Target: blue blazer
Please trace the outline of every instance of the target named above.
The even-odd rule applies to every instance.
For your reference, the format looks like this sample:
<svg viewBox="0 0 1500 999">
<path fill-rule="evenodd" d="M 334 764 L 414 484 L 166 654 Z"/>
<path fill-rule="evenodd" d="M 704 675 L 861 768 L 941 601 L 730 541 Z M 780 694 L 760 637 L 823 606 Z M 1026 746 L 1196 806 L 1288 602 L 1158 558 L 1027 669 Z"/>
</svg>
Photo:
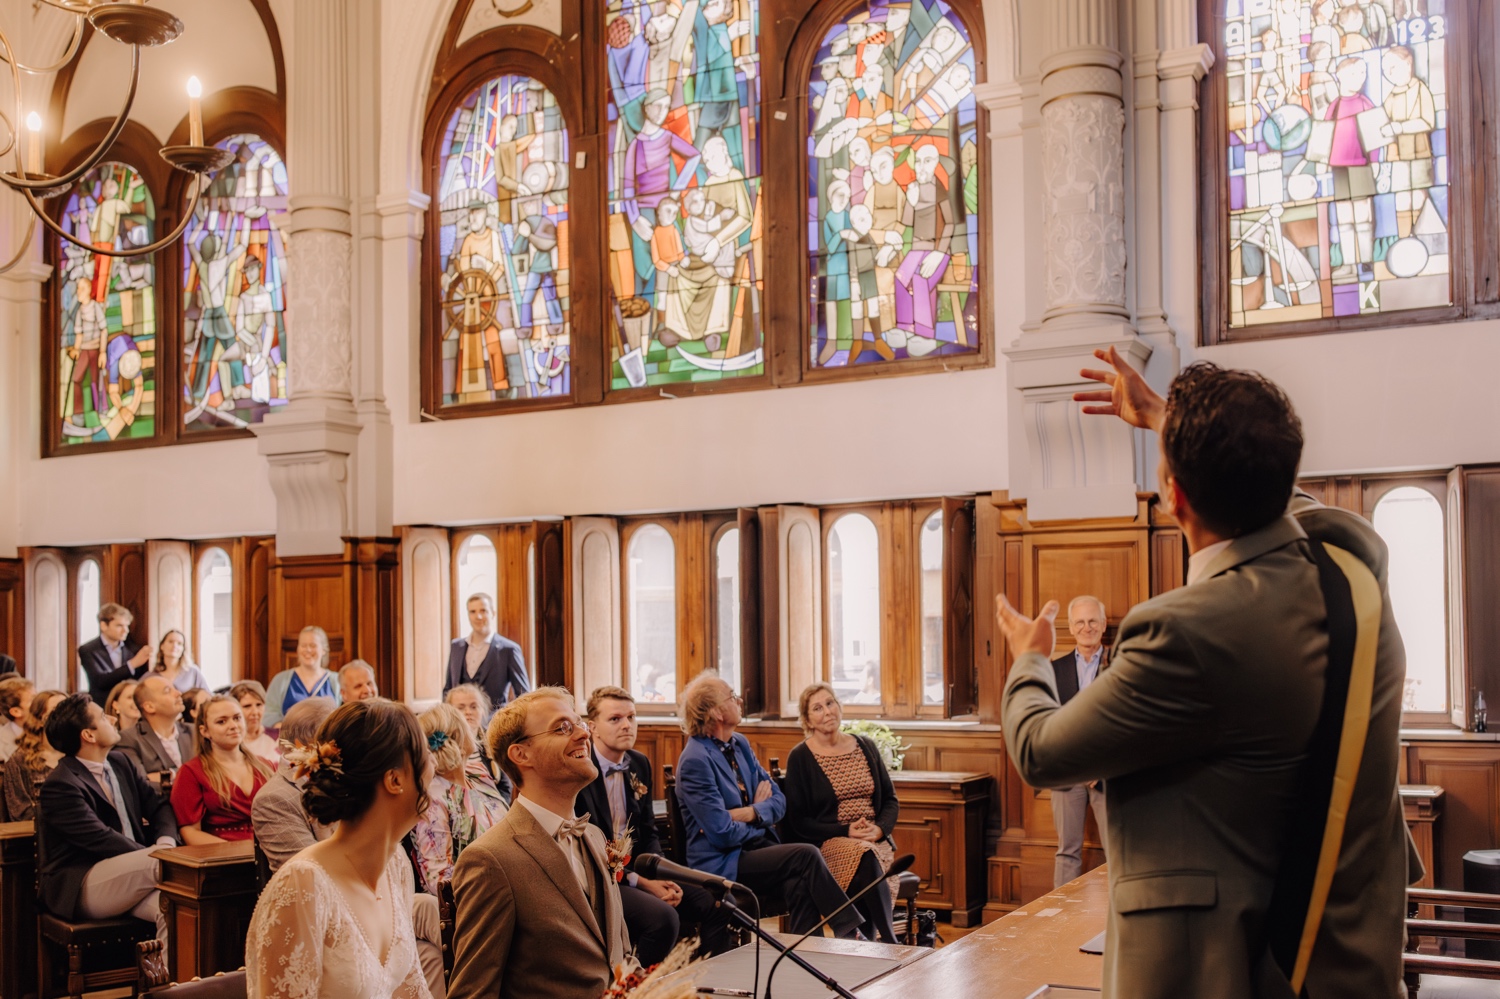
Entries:
<svg viewBox="0 0 1500 999">
<path fill-rule="evenodd" d="M 678 760 L 676 793 L 687 829 L 686 860 L 690 867 L 732 880 L 737 879 L 739 857 L 744 843 L 763 836 L 778 842 L 774 826 L 785 816 L 786 802 L 781 790 L 760 764 L 744 736 L 737 733 L 730 739 L 752 802 L 762 781 L 771 787 L 771 797 L 752 805 L 760 819 L 758 825 L 733 820 L 728 815 L 731 809 L 741 807 L 741 795 L 735 774 L 719 745 L 711 738 L 696 735 L 688 740 Z"/>
<path fill-rule="evenodd" d="M 471 680 L 487 692 L 494 709 L 498 708 L 531 689 L 522 651 L 516 642 L 495 634 L 490 637 L 490 648 Z M 469 642 L 466 636 L 452 641 L 447 675 L 443 689 L 444 698 L 452 688 L 462 684 Z"/>
</svg>

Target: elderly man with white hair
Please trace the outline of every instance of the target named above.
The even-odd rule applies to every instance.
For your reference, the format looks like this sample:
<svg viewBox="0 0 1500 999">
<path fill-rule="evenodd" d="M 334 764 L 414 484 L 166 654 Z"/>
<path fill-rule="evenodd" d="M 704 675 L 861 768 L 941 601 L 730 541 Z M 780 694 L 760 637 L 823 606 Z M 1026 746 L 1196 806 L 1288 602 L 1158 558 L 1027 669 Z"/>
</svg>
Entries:
<svg viewBox="0 0 1500 999">
<path fill-rule="evenodd" d="M 1068 628 L 1075 642 L 1074 650 L 1052 661 L 1060 704 L 1065 703 L 1095 680 L 1108 662 L 1102 642 L 1109 622 L 1104 602 L 1095 596 L 1082 595 L 1074 598 L 1068 606 Z M 1083 874 L 1082 851 L 1087 811 L 1092 808 L 1098 826 L 1101 846 L 1105 846 L 1106 824 L 1104 789 L 1095 782 L 1091 784 L 1051 789 L 1051 801 L 1058 842 L 1054 868 L 1054 886 L 1061 886 Z"/>
</svg>

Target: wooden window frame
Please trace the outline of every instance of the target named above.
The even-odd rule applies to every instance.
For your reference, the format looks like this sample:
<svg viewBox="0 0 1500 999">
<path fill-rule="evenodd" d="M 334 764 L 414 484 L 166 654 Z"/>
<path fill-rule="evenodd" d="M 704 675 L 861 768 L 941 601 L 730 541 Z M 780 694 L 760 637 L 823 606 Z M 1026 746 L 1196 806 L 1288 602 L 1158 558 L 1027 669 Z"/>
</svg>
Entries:
<svg viewBox="0 0 1500 999">
<path fill-rule="evenodd" d="M 527 551 L 538 538 L 536 522 L 499 523 L 448 529 L 450 593 L 453 639 L 470 635 L 466 602 L 461 592 L 459 560 L 465 546 L 476 536 L 485 538 L 493 546 L 496 562 L 495 586 L 490 595 L 494 602 L 495 618 L 495 633 L 517 643 L 522 649 L 529 678 L 534 688 L 545 679 L 534 660 L 537 643 L 537 609 L 533 601 L 534 580 L 527 573 Z"/>
<path fill-rule="evenodd" d="M 724 640 L 720 627 L 718 608 L 719 588 L 717 569 L 717 548 L 728 531 L 741 529 L 735 512 L 718 512 L 704 517 L 704 579 L 706 639 L 702 668 L 718 670 L 720 648 Z M 741 593 L 735 592 L 735 605 L 738 610 L 741 637 L 746 627 L 746 620 Z M 742 641 L 740 641 L 739 659 L 741 682 L 738 686 L 742 688 L 747 670 Z M 735 547 L 737 561 L 739 545 Z M 737 573 L 743 572 L 737 567 Z"/>
<path fill-rule="evenodd" d="M 254 430 L 230 427 L 190 431 L 182 426 L 183 407 L 182 388 L 187 369 L 182 357 L 186 334 L 183 325 L 181 240 L 155 254 L 156 279 L 153 286 L 156 303 L 155 432 L 151 437 L 63 445 L 59 435 L 61 399 L 59 388 L 59 238 L 47 231 L 43 237 L 44 260 L 54 269 L 42 290 L 42 401 L 41 454 L 43 458 L 253 437 Z M 167 234 L 182 220 L 192 178 L 168 166 L 158 155 L 159 141 L 137 122 L 131 119 L 103 162 L 121 162 L 138 171 L 156 203 L 155 236 Z M 236 87 L 217 92 L 205 101 L 205 144 L 212 145 L 238 133 L 255 133 L 273 147 L 285 163 L 285 105 L 279 96 L 255 87 Z M 80 127 L 59 146 L 55 160 L 65 172 L 83 161 L 103 137 L 111 122 L 101 119 Z M 166 144 L 186 144 L 188 127 L 184 118 Z M 46 203 L 52 218 L 58 219 L 67 202 L 66 195 Z M 271 40 L 280 78 L 281 56 L 279 42 L 271 23 Z M 53 100 L 54 120 L 62 121 L 61 101 L 55 91 Z"/>
<path fill-rule="evenodd" d="M 229 557 L 231 578 L 231 684 L 245 678 L 245 642 L 243 636 L 246 618 L 244 544 L 242 539 L 230 537 L 192 542 L 190 548 L 192 586 L 189 596 L 191 603 L 187 617 L 190 623 L 189 647 L 192 651 L 194 663 L 202 663 L 201 651 L 203 630 L 200 588 L 203 576 L 203 560 L 212 549 L 222 550 Z"/>
<path fill-rule="evenodd" d="M 1500 0 L 1477 0 L 1470 4 L 1450 4 L 1446 38 L 1448 105 L 1449 246 L 1452 304 L 1370 315 L 1262 324 L 1237 329 L 1229 326 L 1227 219 L 1228 203 L 1226 100 L 1223 0 L 1199 0 L 1199 19 L 1203 40 L 1213 51 L 1215 64 L 1203 81 L 1199 111 L 1200 155 L 1200 230 L 1205 251 L 1200 263 L 1200 300 L 1202 315 L 1202 342 L 1207 345 L 1489 318 L 1500 315 L 1500 205 L 1490 194 L 1500 182 L 1500 157 L 1497 153 L 1494 116 L 1500 108 L 1500 80 L 1482 69 L 1479 52 L 1487 50 L 1483 40 L 1500 41 Z"/>
<path fill-rule="evenodd" d="M 424 417 L 440 420 L 780 388 L 994 366 L 993 310 L 981 302 L 978 351 L 969 355 L 936 356 L 846 369 L 820 369 L 812 365 L 810 282 L 806 212 L 807 85 L 818 48 L 830 27 L 868 3 L 862 0 L 759 0 L 763 238 L 779 252 L 766 255 L 762 317 L 764 373 L 758 376 L 615 390 L 608 389 L 613 331 L 608 291 L 607 57 L 602 34 L 608 0 L 581 0 L 563 5 L 561 35 L 526 26 L 505 25 L 483 31 L 459 46 L 457 38 L 475 0 L 462 0 L 450 16 L 430 87 L 422 147 L 423 169 L 429 191 L 437 190 L 438 145 L 451 112 L 476 85 L 505 71 L 530 75 L 551 89 L 566 122 L 574 168 L 581 154 L 585 167 L 573 170 L 569 187 L 570 217 L 602 220 L 590 230 L 575 226 L 572 243 L 571 325 L 573 397 L 441 406 L 441 318 L 438 313 L 437 204 L 430 205 L 424 233 L 421 275 L 421 398 Z M 987 81 L 985 23 L 981 0 L 945 0 L 967 29 L 974 50 L 976 87 Z M 975 102 L 981 206 L 991 205 L 987 108 Z M 986 296 L 992 287 L 991 212 L 980 211 L 979 287 Z"/>
</svg>

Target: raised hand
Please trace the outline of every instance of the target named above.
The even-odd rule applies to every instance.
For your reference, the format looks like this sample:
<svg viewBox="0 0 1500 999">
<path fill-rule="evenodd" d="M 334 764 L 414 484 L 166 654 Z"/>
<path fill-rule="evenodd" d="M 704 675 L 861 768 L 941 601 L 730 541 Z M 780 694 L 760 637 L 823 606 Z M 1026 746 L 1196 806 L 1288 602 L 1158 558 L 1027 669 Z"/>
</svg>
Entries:
<svg viewBox="0 0 1500 999">
<path fill-rule="evenodd" d="M 996 596 L 996 607 L 998 624 L 1015 657 L 1032 652 L 1039 653 L 1050 659 L 1055 648 L 1055 619 L 1060 608 L 1056 600 L 1048 601 L 1036 619 L 1026 618 L 1010 604 L 1003 593 Z"/>
<path fill-rule="evenodd" d="M 1164 420 L 1165 400 L 1148 385 L 1140 373 L 1130 366 L 1113 346 L 1107 350 L 1095 350 L 1095 356 L 1110 365 L 1113 370 L 1082 369 L 1081 377 L 1106 384 L 1110 389 L 1074 393 L 1073 400 L 1093 404 L 1083 406 L 1083 413 L 1093 415 L 1113 415 L 1138 428 L 1160 431 Z"/>
</svg>

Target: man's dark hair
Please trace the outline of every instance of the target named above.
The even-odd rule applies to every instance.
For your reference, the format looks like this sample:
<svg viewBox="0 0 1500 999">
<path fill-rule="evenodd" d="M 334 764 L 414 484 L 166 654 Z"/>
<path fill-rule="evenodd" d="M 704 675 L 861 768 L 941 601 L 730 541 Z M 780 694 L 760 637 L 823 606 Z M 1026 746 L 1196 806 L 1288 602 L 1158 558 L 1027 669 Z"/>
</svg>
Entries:
<svg viewBox="0 0 1500 999">
<path fill-rule="evenodd" d="M 76 756 L 81 747 L 81 733 L 91 727 L 90 706 L 94 703 L 88 693 L 80 692 L 68 696 L 58 704 L 47 718 L 45 725 L 46 737 L 53 749 L 68 756 Z"/>
<path fill-rule="evenodd" d="M 1163 455 L 1170 473 L 1207 529 L 1226 537 L 1236 537 L 1257 530 L 1284 514 L 1293 489 L 1303 446 L 1302 426 L 1287 396 L 1278 386 L 1255 372 L 1223 369 L 1209 362 L 1197 362 L 1184 369 L 1171 384 L 1161 436 Z"/>
</svg>

